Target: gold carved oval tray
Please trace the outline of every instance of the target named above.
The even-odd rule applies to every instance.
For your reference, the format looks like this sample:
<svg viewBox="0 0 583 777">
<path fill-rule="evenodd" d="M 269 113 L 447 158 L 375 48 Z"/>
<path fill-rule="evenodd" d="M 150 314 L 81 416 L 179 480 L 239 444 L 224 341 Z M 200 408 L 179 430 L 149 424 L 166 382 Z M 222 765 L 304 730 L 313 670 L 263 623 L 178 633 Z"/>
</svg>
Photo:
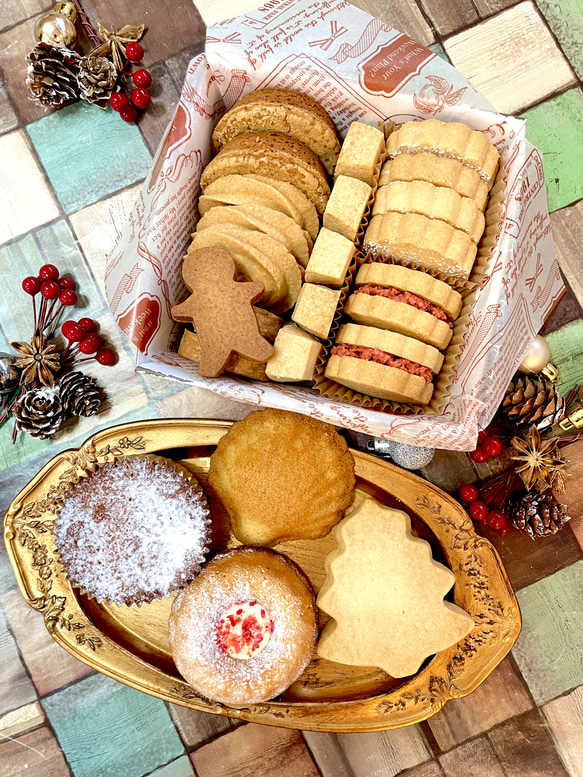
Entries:
<svg viewBox="0 0 583 777">
<path fill-rule="evenodd" d="M 418 722 L 437 712 L 448 699 L 462 697 L 477 687 L 511 649 L 521 628 L 519 607 L 494 546 L 474 533 L 473 524 L 461 506 L 445 492 L 413 474 L 367 454 L 353 450 L 357 479 L 356 501 L 368 495 L 409 512 L 415 532 L 431 542 L 434 556 L 452 569 L 456 577 L 452 600 L 475 618 L 475 628 L 463 641 L 427 660 L 415 676 L 397 681 L 378 669 L 340 665 L 315 657 L 299 680 L 278 700 L 236 709 L 213 703 L 195 694 L 177 672 L 169 652 L 166 628 L 172 598 L 137 607 L 99 605 L 73 588 L 56 567 L 51 525 L 68 485 L 77 478 L 77 473 L 119 456 L 150 453 L 170 457 L 193 472 L 205 489 L 210 453 L 231 424 L 227 421 L 167 419 L 138 422 L 110 428 L 91 436 L 79 449 L 66 451 L 53 458 L 16 497 L 6 513 L 4 525 L 5 543 L 22 593 L 31 607 L 43 614 L 47 630 L 62 647 L 93 668 L 147 694 L 203 711 L 276 726 L 337 732 L 385 730 Z M 308 574 L 317 592 L 324 581 L 324 558 L 336 545 L 332 534 L 319 540 L 282 543 L 276 549 L 292 557 Z M 230 533 L 228 520 L 218 503 L 210 499 L 213 521 L 213 553 L 239 544 Z M 322 627 L 328 617 L 320 612 Z"/>
</svg>

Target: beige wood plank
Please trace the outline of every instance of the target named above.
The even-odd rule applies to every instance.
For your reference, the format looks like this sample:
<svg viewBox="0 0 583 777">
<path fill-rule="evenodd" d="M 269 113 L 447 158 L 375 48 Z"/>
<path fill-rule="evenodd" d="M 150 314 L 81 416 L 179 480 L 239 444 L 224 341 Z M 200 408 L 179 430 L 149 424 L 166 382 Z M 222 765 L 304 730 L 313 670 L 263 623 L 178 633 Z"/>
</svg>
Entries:
<svg viewBox="0 0 583 777">
<path fill-rule="evenodd" d="M 235 17 L 257 8 L 258 4 L 257 0 L 239 0 L 235 6 L 228 0 L 195 0 L 194 4 L 206 25 L 210 26 L 227 19 Z"/>
<path fill-rule="evenodd" d="M 574 84 L 576 79 L 568 63 L 557 46 L 548 28 L 538 13 L 532 2 L 523 2 L 491 18 L 446 40 L 445 49 L 452 62 L 472 83 L 474 87 L 488 98 L 498 111 L 505 113 L 516 113 L 556 92 Z"/>
<path fill-rule="evenodd" d="M 50 189 L 45 180 L 28 138 L 24 131 L 19 130 L 0 136 L 0 211 L 2 215 L 0 222 L 0 245 L 58 217 L 59 207 Z M 21 185 L 26 180 L 26 186 Z"/>
<path fill-rule="evenodd" d="M 583 685 L 568 694 L 554 700 L 542 708 L 543 714 L 551 730 L 556 746 L 571 777 L 583 777 Z"/>
<path fill-rule="evenodd" d="M 115 240 L 119 232 L 127 221 L 141 188 L 141 184 L 127 189 L 117 194 L 74 213 L 69 218 L 89 265 L 105 296 L 104 278 L 107 254 L 111 251 Z"/>
<path fill-rule="evenodd" d="M 17 709 L 0 717 L 0 742 L 22 735 L 41 725 L 45 722 L 45 715 L 39 702 L 33 702 Z"/>
<path fill-rule="evenodd" d="M 558 261 L 567 282 L 578 300 L 579 304 L 583 306 L 583 256 L 580 249 L 583 244 L 583 200 L 575 204 L 554 212 L 550 215 Z"/>
</svg>

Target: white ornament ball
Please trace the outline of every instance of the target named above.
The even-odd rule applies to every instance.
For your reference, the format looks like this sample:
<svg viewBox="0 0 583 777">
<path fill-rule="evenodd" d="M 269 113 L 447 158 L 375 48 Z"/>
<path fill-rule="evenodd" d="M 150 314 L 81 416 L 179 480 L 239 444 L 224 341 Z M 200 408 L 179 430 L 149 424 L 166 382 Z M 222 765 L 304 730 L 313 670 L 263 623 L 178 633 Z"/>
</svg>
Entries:
<svg viewBox="0 0 583 777">
<path fill-rule="evenodd" d="M 551 357 L 549 345 L 542 336 L 537 335 L 533 341 L 523 361 L 518 368 L 518 371 L 524 374 L 534 374 L 540 372 L 548 363 Z"/>
<path fill-rule="evenodd" d="M 389 445 L 388 453 L 392 460 L 398 465 L 409 470 L 416 470 L 426 466 L 431 462 L 435 452 L 434 448 L 426 448 L 392 441 L 388 441 Z"/>
</svg>

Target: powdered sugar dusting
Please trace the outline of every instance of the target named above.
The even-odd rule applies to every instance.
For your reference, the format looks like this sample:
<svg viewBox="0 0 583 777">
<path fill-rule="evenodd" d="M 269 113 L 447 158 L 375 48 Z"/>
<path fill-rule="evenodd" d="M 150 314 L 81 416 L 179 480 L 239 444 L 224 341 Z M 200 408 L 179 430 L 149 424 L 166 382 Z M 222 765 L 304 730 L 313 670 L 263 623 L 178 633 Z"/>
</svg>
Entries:
<svg viewBox="0 0 583 777">
<path fill-rule="evenodd" d="M 158 461 L 133 457 L 126 457 L 117 462 L 104 465 L 72 488 L 55 524 L 55 541 L 62 566 L 73 583 L 99 600 L 117 604 L 150 601 L 184 585 L 198 574 L 206 552 L 210 531 L 209 509 L 205 498 L 193 483 L 174 467 Z"/>
<path fill-rule="evenodd" d="M 315 638 L 315 610 L 309 602 L 309 594 L 301 596 L 281 578 L 264 568 L 252 569 L 243 565 L 239 570 L 234 563 L 224 570 L 214 566 L 216 559 L 208 564 L 196 581 L 178 595 L 172 607 L 169 635 L 174 661 L 183 676 L 198 692 L 211 699 L 234 706 L 240 706 L 273 698 L 284 691 L 303 671 L 311 659 Z M 240 660 L 225 653 L 217 640 L 217 627 L 225 611 L 236 602 L 254 600 L 267 611 L 273 621 L 273 631 L 264 649 L 247 660 Z M 252 554 L 261 552 L 253 549 L 239 549 L 232 554 Z"/>
</svg>

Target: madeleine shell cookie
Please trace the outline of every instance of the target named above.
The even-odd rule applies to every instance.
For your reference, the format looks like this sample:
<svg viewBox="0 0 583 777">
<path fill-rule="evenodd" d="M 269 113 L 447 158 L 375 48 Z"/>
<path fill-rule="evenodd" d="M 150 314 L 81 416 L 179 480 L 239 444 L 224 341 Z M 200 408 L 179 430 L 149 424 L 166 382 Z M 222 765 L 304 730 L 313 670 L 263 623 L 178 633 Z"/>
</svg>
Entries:
<svg viewBox="0 0 583 777">
<path fill-rule="evenodd" d="M 271 546 L 288 540 L 313 539 L 326 535 L 341 518 L 353 499 L 355 483 L 354 462 L 346 442 L 331 425 L 300 414 L 268 408 L 248 414 L 245 419 L 236 422 L 218 444 L 210 459 L 209 484 L 219 497 L 229 515 L 233 531 L 238 540 L 247 545 L 258 546 Z"/>
</svg>

